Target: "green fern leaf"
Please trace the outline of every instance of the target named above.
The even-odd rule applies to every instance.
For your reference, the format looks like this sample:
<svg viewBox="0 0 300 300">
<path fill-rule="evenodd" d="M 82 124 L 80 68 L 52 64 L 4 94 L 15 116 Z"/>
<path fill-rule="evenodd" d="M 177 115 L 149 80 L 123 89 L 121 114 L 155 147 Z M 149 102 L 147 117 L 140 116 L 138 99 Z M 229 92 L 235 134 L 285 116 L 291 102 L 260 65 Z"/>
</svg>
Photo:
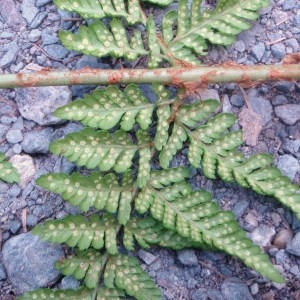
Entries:
<svg viewBox="0 0 300 300">
<path fill-rule="evenodd" d="M 111 213 L 115 213 L 118 212 L 118 218 L 121 224 L 126 224 L 125 220 L 129 218 L 130 212 L 129 208 L 133 197 L 132 192 L 133 183 L 120 186 L 116 176 L 111 173 L 103 177 L 97 171 L 88 176 L 83 176 L 78 173 L 73 173 L 72 175 L 62 174 L 51 174 L 43 175 L 36 180 L 36 183 L 42 187 L 50 191 L 61 194 L 64 200 L 68 201 L 73 205 L 78 205 L 82 211 L 88 211 L 92 206 L 100 210 L 105 209 Z"/>
<path fill-rule="evenodd" d="M 208 245 L 193 242 L 192 240 L 181 236 L 175 231 L 167 229 L 160 223 L 149 217 L 141 219 L 137 218 L 132 218 L 126 225 L 124 229 L 124 236 L 123 241 L 124 245 L 127 249 L 132 251 L 135 249 L 134 244 L 135 240 L 142 248 L 148 248 L 152 245 L 157 245 L 163 247 L 170 248 L 176 250 L 192 247 L 204 248 Z"/>
<path fill-rule="evenodd" d="M 135 258 L 122 255 L 117 255 L 115 256 L 110 256 L 107 262 L 104 274 L 104 283 L 106 287 L 111 288 L 117 287 L 126 291 L 127 294 L 134 297 L 138 300 L 161 300 L 161 293 L 149 276 L 145 271 L 143 271 L 138 262 Z"/>
<path fill-rule="evenodd" d="M 49 300 L 58 299 L 79 300 L 93 300 L 92 296 L 93 290 L 89 290 L 85 288 L 80 288 L 77 290 L 70 289 L 62 290 L 55 290 L 47 289 L 43 288 L 45 289 L 39 289 L 32 291 L 26 293 L 21 296 L 17 296 L 17 300 L 31 300 L 42 299 Z"/>
<path fill-rule="evenodd" d="M 130 0 L 126 6 L 124 0 L 101 0 L 97 1 L 85 0 L 54 0 L 54 2 L 60 10 L 66 10 L 76 12 L 85 18 L 90 18 L 101 19 L 107 17 L 124 17 L 129 24 L 133 24 L 141 22 L 140 9 L 139 5 L 139 1 L 135 0 Z"/>
<path fill-rule="evenodd" d="M 95 288 L 98 284 L 101 269 L 103 268 L 102 263 L 102 255 L 100 252 L 93 249 L 89 249 L 82 252 L 79 251 L 75 254 L 71 256 L 66 259 L 61 260 L 55 263 L 55 267 L 63 274 L 66 276 L 72 275 L 79 280 L 84 279 L 84 283 L 87 288 L 91 289 Z"/>
<path fill-rule="evenodd" d="M 171 186 L 159 189 L 153 186 L 149 183 L 146 188 L 140 192 L 135 203 L 135 207 L 138 212 L 145 213 L 145 207 L 144 203 L 146 198 L 150 210 L 153 217 L 163 223 L 166 228 L 175 230 L 181 235 L 185 237 L 190 238 L 194 241 L 210 245 L 240 258 L 246 264 L 272 280 L 278 282 L 283 282 L 282 278 L 268 260 L 267 255 L 263 254 L 258 246 L 254 245 L 246 236 L 244 231 L 240 228 L 232 213 L 228 211 L 220 211 L 216 203 L 211 199 L 211 195 L 205 191 L 192 191 L 191 187 L 189 188 L 185 182 L 179 189 L 180 183 L 176 183 Z M 143 203 L 140 199 L 144 199 Z"/>
<path fill-rule="evenodd" d="M 20 177 L 16 169 L 10 163 L 5 160 L 5 155 L 2 153 L 0 153 L 0 179 L 9 183 L 15 183 L 19 182 Z"/>
<path fill-rule="evenodd" d="M 33 234 L 38 235 L 44 240 L 56 243 L 65 243 L 71 247 L 77 247 L 81 250 L 84 250 L 90 247 L 97 249 L 101 249 L 105 246 L 109 254 L 113 255 L 118 254 L 116 238 L 116 232 L 117 222 L 111 215 L 105 214 L 100 221 L 98 216 L 94 215 L 88 220 L 82 216 L 78 215 L 74 216 L 68 216 L 61 220 L 48 220 L 42 225 L 37 225 L 32 231 Z"/>
<path fill-rule="evenodd" d="M 93 169 L 98 166 L 101 171 L 107 171 L 113 168 L 117 172 L 124 172 L 131 167 L 133 157 L 136 152 L 141 146 L 133 144 L 126 132 L 119 130 L 112 134 L 106 131 L 97 131 L 97 132 L 90 128 L 86 128 L 80 132 L 72 133 L 68 135 L 62 140 L 57 140 L 50 145 L 50 151 L 56 155 L 62 155 L 72 162 L 76 162 L 80 166 L 85 166 L 88 168 Z M 143 147 L 147 147 L 147 145 L 143 145 Z"/>
<path fill-rule="evenodd" d="M 152 116 L 155 104 L 150 103 L 143 95 L 139 88 L 134 84 L 128 84 L 123 93 L 115 86 L 110 86 L 102 90 L 95 90 L 91 95 L 87 95 L 81 100 L 77 100 L 71 103 L 57 109 L 54 114 L 57 117 L 63 119 L 80 121 L 82 123 L 87 126 L 107 130 L 111 129 L 120 123 L 121 130 L 131 131 L 136 121 L 143 130 L 147 130 L 152 122 Z M 159 105 L 163 105 L 165 102 L 169 102 L 170 93 L 161 85 L 153 85 L 153 88 L 159 100 Z"/>
<path fill-rule="evenodd" d="M 87 55 L 92 55 L 97 57 L 101 57 L 109 55 L 113 57 L 124 57 L 129 60 L 134 60 L 139 57 L 148 53 L 144 48 L 140 31 L 136 30 L 129 42 L 125 29 L 121 21 L 117 19 L 113 19 L 110 23 L 110 29 L 107 28 L 104 23 L 97 21 L 88 26 L 80 26 L 78 34 L 73 34 L 67 31 L 63 31 L 59 32 L 59 37 L 61 41 L 66 48 L 80 52 Z"/>
</svg>

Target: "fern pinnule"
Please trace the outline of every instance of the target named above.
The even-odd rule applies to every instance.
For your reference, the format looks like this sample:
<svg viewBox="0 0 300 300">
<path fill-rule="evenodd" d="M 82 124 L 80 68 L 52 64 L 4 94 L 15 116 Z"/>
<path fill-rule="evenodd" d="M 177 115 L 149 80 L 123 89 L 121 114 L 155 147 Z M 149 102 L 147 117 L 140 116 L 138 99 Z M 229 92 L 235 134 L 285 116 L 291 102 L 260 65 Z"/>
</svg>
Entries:
<svg viewBox="0 0 300 300">
<path fill-rule="evenodd" d="M 161 293 L 159 289 L 157 289 L 154 283 L 150 278 L 148 274 L 143 271 L 139 264 L 138 260 L 135 258 L 122 255 L 117 255 L 115 256 L 109 256 L 106 265 L 104 275 L 104 283 L 106 287 L 111 288 L 117 287 L 126 291 L 127 294 L 134 297 L 138 300 L 147 300 L 151 299 L 156 300 L 161 300 Z"/>
<path fill-rule="evenodd" d="M 5 156 L 4 154 L 0 152 L 0 179 L 9 183 L 15 183 L 19 182 L 20 178 L 20 177 L 17 171 L 12 165 L 10 162 L 6 161 Z"/>
</svg>

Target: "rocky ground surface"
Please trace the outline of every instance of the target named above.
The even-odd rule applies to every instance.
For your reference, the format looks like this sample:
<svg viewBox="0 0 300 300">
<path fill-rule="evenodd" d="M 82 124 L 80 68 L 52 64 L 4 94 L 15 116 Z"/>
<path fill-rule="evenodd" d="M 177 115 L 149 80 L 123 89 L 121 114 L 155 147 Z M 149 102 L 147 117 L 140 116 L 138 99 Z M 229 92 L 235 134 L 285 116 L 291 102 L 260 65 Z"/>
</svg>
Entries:
<svg viewBox="0 0 300 300">
<path fill-rule="evenodd" d="M 78 209 L 67 204 L 58 196 L 46 192 L 35 185 L 35 179 L 45 172 L 62 171 L 70 173 L 76 167 L 63 159 L 49 154 L 49 142 L 81 128 L 77 123 L 62 123 L 51 115 L 54 108 L 81 96 L 89 87 L 76 86 L 71 88 L 65 87 L 0 90 L 0 150 L 22 169 L 22 180 L 19 185 L 0 183 L 0 243 L 2 247 L 0 254 L 0 300 L 14 299 L 16 295 L 38 286 L 57 286 L 63 288 L 75 288 L 79 283 L 72 277 L 61 278 L 52 266 L 54 261 L 60 258 L 64 251 L 61 246 L 44 244 L 28 232 L 37 224 L 49 218 L 60 218 L 68 214 L 79 213 Z M 164 299 L 219 300 L 245 300 L 300 299 L 300 221 L 287 209 L 280 205 L 273 199 L 260 196 L 239 187 L 205 179 L 200 172 L 195 172 L 192 182 L 195 186 L 210 190 L 223 209 L 232 209 L 241 225 L 253 240 L 269 254 L 272 261 L 287 279 L 287 284 L 275 284 L 264 279 L 235 259 L 225 254 L 198 250 L 171 251 L 164 249 L 139 250 L 135 254 L 163 291 Z M 37 71 L 38 67 L 60 69 L 78 69 L 82 67 L 108 68 L 111 62 L 81 55 L 65 49 L 58 41 L 57 34 L 59 29 L 75 28 L 80 21 L 71 20 L 76 15 L 57 10 L 51 0 L 26 0 L 20 1 L 6 0 L 0 2 L 0 73 L 15 73 L 25 69 Z M 277 166 L 296 183 L 300 184 L 300 83 L 282 82 L 265 83 L 245 88 L 246 97 L 236 84 L 216 85 L 203 92 L 203 97 L 219 98 L 223 105 L 223 111 L 232 112 L 238 115 L 249 105 L 261 118 L 263 126 L 257 140 L 249 141 L 242 149 L 247 154 L 265 150 L 275 156 Z M 237 41 L 229 48 L 218 47 L 211 50 L 205 61 L 211 64 L 233 61 L 243 64 L 268 64 L 280 62 L 286 54 L 300 52 L 300 2 L 296 0 L 271 1 L 270 7 L 262 10 L 260 20 L 249 30 L 239 35 Z M 184 162 L 184 151 L 173 160 L 174 165 Z M 157 18 L 161 16 L 158 10 L 153 10 Z M 143 84 L 143 88 L 146 94 L 149 87 Z"/>
</svg>

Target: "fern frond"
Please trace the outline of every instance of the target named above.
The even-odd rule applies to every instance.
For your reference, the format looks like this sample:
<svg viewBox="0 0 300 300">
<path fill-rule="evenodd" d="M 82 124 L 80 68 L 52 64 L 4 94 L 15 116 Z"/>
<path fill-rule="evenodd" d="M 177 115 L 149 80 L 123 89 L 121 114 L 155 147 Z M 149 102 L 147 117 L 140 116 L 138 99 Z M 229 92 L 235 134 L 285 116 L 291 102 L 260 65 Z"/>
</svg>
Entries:
<svg viewBox="0 0 300 300">
<path fill-rule="evenodd" d="M 81 215 L 68 216 L 60 220 L 48 220 L 42 225 L 37 225 L 32 231 L 33 234 L 38 235 L 44 240 L 56 243 L 65 243 L 71 247 L 78 247 L 81 251 L 93 246 L 94 249 L 101 249 L 105 246 L 109 254 L 113 255 L 118 254 L 116 238 L 116 232 L 117 222 L 110 214 L 105 214 L 100 220 L 98 216 L 94 215 L 88 220 Z"/>
<path fill-rule="evenodd" d="M 126 5 L 124 0 L 99 0 L 95 1 L 89 0 L 54 0 L 54 2 L 60 10 L 66 10 L 79 13 L 83 18 L 90 18 L 101 19 L 107 17 L 124 17 L 129 24 L 134 24 L 142 21 L 141 16 L 140 8 L 138 0 L 131 0 L 127 1 L 128 4 Z"/>
<path fill-rule="evenodd" d="M 37 184 L 48 190 L 59 194 L 72 205 L 78 205 L 82 211 L 88 211 L 92 206 L 100 210 L 105 209 L 110 213 L 114 213 L 118 212 L 118 218 L 121 224 L 126 224 L 125 220 L 129 218 L 130 212 L 127 207 L 129 206 L 133 198 L 132 192 L 133 184 L 129 184 L 120 186 L 117 178 L 114 174 L 110 173 L 103 177 L 97 171 L 87 176 L 83 176 L 78 173 L 74 173 L 70 175 L 62 173 L 58 174 L 48 174 L 40 176 L 36 181 Z"/>
<path fill-rule="evenodd" d="M 155 105 L 148 102 L 136 85 L 130 83 L 125 89 L 123 93 L 115 86 L 110 86 L 103 90 L 96 90 L 90 95 L 86 95 L 82 100 L 78 100 L 57 109 L 54 113 L 56 117 L 63 119 L 80 121 L 82 123 L 87 126 L 107 130 L 112 128 L 120 122 L 121 129 L 128 131 L 132 129 L 132 128 L 136 121 L 142 129 L 146 130 L 152 122 L 152 116 Z"/>
<path fill-rule="evenodd" d="M 208 246 L 205 244 L 196 243 L 190 239 L 181 236 L 175 231 L 167 229 L 159 222 L 156 221 L 150 217 L 146 217 L 142 219 L 138 218 L 133 218 L 128 222 L 124 228 L 124 235 L 123 242 L 125 247 L 129 250 L 133 250 L 136 248 L 134 247 L 135 241 L 143 248 L 148 248 L 152 245 L 156 245 L 176 250 L 193 247 L 203 248 L 202 249 Z"/>
<path fill-rule="evenodd" d="M 164 17 L 162 27 L 163 38 L 167 48 L 171 51 L 171 56 L 179 60 L 195 64 L 199 64 L 196 55 L 205 55 L 207 50 L 207 42 L 220 45 L 229 45 L 233 43 L 236 35 L 242 31 L 248 29 L 252 25 L 248 22 L 257 18 L 259 9 L 268 4 L 268 0 L 255 0 L 250 2 L 246 0 L 241 0 L 219 1 L 215 10 L 205 10 L 201 15 L 201 0 L 196 0 L 192 1 L 191 10 L 188 9 L 188 0 L 180 0 L 178 4 L 178 12 L 174 11 L 168 12 Z M 172 27 L 177 21 L 177 29 L 175 34 Z"/>
<path fill-rule="evenodd" d="M 161 300 L 161 294 L 160 290 L 156 287 L 154 283 L 146 272 L 142 270 L 137 259 L 123 255 L 117 255 L 115 256 L 109 256 L 106 266 L 104 274 L 104 283 L 106 287 L 111 288 L 117 287 L 126 291 L 127 294 L 134 297 L 138 300 Z"/>
<path fill-rule="evenodd" d="M 169 126 L 168 120 L 171 115 L 171 110 L 169 105 L 163 105 L 165 106 L 161 106 L 157 109 L 157 113 L 158 121 L 154 143 L 157 150 L 162 150 L 162 148 L 166 145 L 168 138 L 169 132 L 168 134 Z"/>
<path fill-rule="evenodd" d="M 117 131 L 113 134 L 106 131 L 95 131 L 89 127 L 79 132 L 71 133 L 61 140 L 57 140 L 50 145 L 50 151 L 56 155 L 62 155 L 72 162 L 76 162 L 80 166 L 85 166 L 88 168 L 93 169 L 98 166 L 101 171 L 107 171 L 113 168 L 118 173 L 124 172 L 132 166 L 132 159 L 137 150 L 142 146 L 133 144 L 127 133 L 122 130 Z M 149 145 L 143 145 L 143 147 L 147 147 Z"/>
<path fill-rule="evenodd" d="M 158 189 L 149 183 L 146 188 L 140 192 L 135 203 L 135 207 L 138 212 L 144 213 L 146 199 L 150 210 L 153 217 L 162 222 L 165 227 L 176 231 L 181 235 L 195 241 L 215 247 L 239 258 L 247 265 L 274 281 L 283 282 L 282 278 L 269 261 L 267 255 L 261 252 L 260 248 L 252 243 L 250 239 L 246 238 L 245 232 L 239 226 L 231 212 L 227 211 L 220 211 L 216 203 L 211 199 L 211 195 L 205 191 L 194 191 L 185 183 L 183 187 L 178 188 L 179 182 L 168 187 Z"/>
<path fill-rule="evenodd" d="M 66 48 L 80 52 L 87 55 L 92 55 L 97 57 L 101 57 L 109 55 L 113 57 L 124 57 L 129 60 L 134 60 L 139 57 L 148 53 L 144 48 L 141 33 L 140 31 L 136 30 L 130 39 L 127 38 L 126 31 L 121 21 L 117 19 L 113 19 L 110 23 L 110 28 L 100 21 L 97 21 L 88 26 L 80 26 L 78 34 L 73 34 L 67 31 L 63 31 L 59 32 L 59 37 L 62 43 Z"/>
<path fill-rule="evenodd" d="M 83 287 L 76 290 L 71 289 L 61 290 L 54 290 L 43 288 L 45 289 L 39 289 L 32 291 L 26 293 L 21 296 L 17 296 L 17 300 L 30 300 L 43 299 L 48 300 L 59 299 L 78 300 L 92 300 L 92 298 L 93 290 L 89 290 Z"/>
<path fill-rule="evenodd" d="M 0 153 L 0 179 L 9 183 L 14 183 L 19 182 L 20 177 L 16 169 L 7 161 L 6 162 L 5 155 L 2 153 Z"/>
<path fill-rule="evenodd" d="M 143 2 L 147 2 L 162 6 L 166 6 L 174 2 L 172 1 L 174 0 L 142 0 Z"/>
</svg>

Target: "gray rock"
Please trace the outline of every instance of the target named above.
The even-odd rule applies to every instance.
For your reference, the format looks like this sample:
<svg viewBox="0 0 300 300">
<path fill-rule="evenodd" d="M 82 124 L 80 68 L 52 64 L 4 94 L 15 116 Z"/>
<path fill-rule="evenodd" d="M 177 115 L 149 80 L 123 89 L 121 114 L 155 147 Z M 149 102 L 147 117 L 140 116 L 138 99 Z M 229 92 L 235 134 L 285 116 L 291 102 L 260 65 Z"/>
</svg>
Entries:
<svg viewBox="0 0 300 300">
<path fill-rule="evenodd" d="M 250 236 L 254 243 L 262 247 L 264 247 L 270 245 L 271 241 L 275 235 L 275 233 L 276 233 L 274 228 L 266 225 L 261 225 L 255 229 L 251 234 Z"/>
<path fill-rule="evenodd" d="M 225 279 L 221 286 L 221 291 L 223 295 L 225 300 L 253 300 L 253 298 L 249 291 L 248 286 L 242 281 L 238 278 L 234 277 L 229 278 Z"/>
<path fill-rule="evenodd" d="M 61 282 L 61 288 L 64 289 L 72 289 L 76 290 L 79 286 L 80 284 L 81 283 L 72 276 L 67 276 L 63 278 Z"/>
<path fill-rule="evenodd" d="M 246 200 L 239 200 L 234 206 L 232 209 L 232 211 L 237 219 L 239 219 L 245 212 L 249 205 L 249 202 Z"/>
<path fill-rule="evenodd" d="M 49 145 L 51 141 L 53 133 L 53 129 L 51 128 L 46 128 L 41 130 L 31 131 L 25 133 L 24 136 L 23 142 L 21 144 L 22 148 L 25 152 L 30 154 L 37 153 L 47 153 L 49 150 Z"/>
<path fill-rule="evenodd" d="M 194 250 L 190 249 L 186 249 L 188 250 L 182 250 L 177 252 L 178 254 L 178 260 L 185 266 L 189 266 L 189 267 L 193 266 L 197 266 L 198 264 L 198 259 L 196 255 L 195 254 Z"/>
<path fill-rule="evenodd" d="M 62 122 L 61 120 L 57 118 L 52 115 L 55 109 L 66 104 L 70 102 L 72 96 L 69 88 L 64 86 L 57 87 L 35 87 L 24 89 L 16 89 L 16 95 L 15 99 L 17 103 L 20 112 L 23 117 L 29 120 L 31 120 L 41 125 L 47 125 L 58 124 Z"/>
<path fill-rule="evenodd" d="M 156 256 L 142 249 L 141 248 L 138 252 L 138 256 L 148 265 L 152 264 L 155 261 L 156 257 Z"/>
<path fill-rule="evenodd" d="M 9 39 L 13 37 L 15 35 L 13 33 L 6 31 L 4 31 L 0 33 L 0 38 L 5 39 Z"/>
<path fill-rule="evenodd" d="M 51 45 L 46 45 L 44 48 L 45 52 L 52 57 L 56 59 L 61 60 L 67 55 L 69 51 L 66 48 L 59 44 L 49 44 Z"/>
<path fill-rule="evenodd" d="M 273 10 L 272 15 L 272 20 L 273 20 L 275 24 L 282 22 L 282 20 L 286 20 L 284 19 L 288 18 L 288 13 L 280 10 Z"/>
<path fill-rule="evenodd" d="M 287 40 L 286 39 L 285 43 L 289 48 L 290 46 L 293 50 L 293 52 L 298 52 L 300 49 L 298 41 L 294 38 L 292 38 Z"/>
<path fill-rule="evenodd" d="M 295 154 L 300 153 L 300 141 L 299 139 L 297 140 L 288 140 L 284 143 L 282 147 L 283 149 L 284 150 L 288 152 L 293 154 L 293 153 Z"/>
<path fill-rule="evenodd" d="M 9 223 L 9 227 L 10 231 L 14 234 L 21 228 L 21 222 L 18 220 L 11 220 Z"/>
<path fill-rule="evenodd" d="M 298 278 L 299 280 L 300 276 L 300 271 L 298 266 L 296 265 L 293 266 L 293 267 L 289 269 L 290 273 L 294 274 L 296 278 Z"/>
<path fill-rule="evenodd" d="M 38 13 L 38 9 L 35 6 L 35 0 L 24 0 L 21 5 L 21 7 L 22 15 L 29 25 L 30 25 L 33 20 L 37 14 Z"/>
<path fill-rule="evenodd" d="M 7 273 L 8 278 L 14 287 L 18 295 L 34 289 L 47 286 L 56 282 L 59 277 L 59 272 L 54 267 L 54 262 L 62 258 L 64 255 L 63 247 L 60 245 L 56 245 L 41 241 L 39 237 L 34 236 L 30 233 L 24 233 L 10 239 L 4 244 L 2 252 L 3 252 L 3 260 Z"/>
<path fill-rule="evenodd" d="M 0 142 L 1 142 L 7 137 L 5 137 L 10 127 L 9 126 L 0 124 Z"/>
<path fill-rule="evenodd" d="M 266 125 L 272 118 L 272 113 L 273 109 L 271 104 L 270 101 L 258 95 L 256 90 L 252 90 L 248 95 L 253 111 L 260 115 L 261 116 L 262 124 L 262 125 Z"/>
<path fill-rule="evenodd" d="M 282 43 L 277 43 L 271 46 L 271 51 L 274 56 L 275 57 L 280 60 L 286 55 L 285 45 Z"/>
<path fill-rule="evenodd" d="M 45 18 L 46 18 L 47 14 L 46 12 L 40 12 L 42 13 L 38 13 L 35 17 L 33 21 L 31 22 L 30 27 L 31 28 L 33 29 L 39 27 Z"/>
<path fill-rule="evenodd" d="M 254 46 L 251 50 L 252 55 L 254 56 L 257 61 L 261 61 L 261 60 L 263 57 L 265 53 L 265 44 L 261 42 L 260 42 Z"/>
<path fill-rule="evenodd" d="M 278 95 L 274 97 L 271 101 L 273 106 L 282 105 L 288 103 L 288 99 L 284 96 L 282 95 Z"/>
<path fill-rule="evenodd" d="M 2 68 L 6 68 L 15 62 L 19 51 L 19 48 L 17 43 L 13 41 L 6 47 L 7 51 L 5 55 L 4 55 L 0 61 L 0 67 Z"/>
<path fill-rule="evenodd" d="M 286 260 L 290 257 L 289 256 L 286 252 L 285 249 L 280 249 L 282 250 L 277 251 L 276 255 L 275 253 L 276 263 L 279 265 L 284 265 L 286 264 Z"/>
<path fill-rule="evenodd" d="M 0 263 L 0 281 L 3 280 L 5 280 L 7 278 L 6 274 L 5 269 L 2 263 Z"/>
<path fill-rule="evenodd" d="M 13 130 L 9 130 L 6 135 L 6 138 L 9 143 L 15 144 L 21 142 L 23 139 L 22 131 L 19 129 L 11 129 Z"/>
<path fill-rule="evenodd" d="M 6 0 L 4 1 L 0 1 L 0 12 L 1 12 L 0 16 L 2 16 L 6 25 L 16 31 L 19 31 L 20 28 L 26 25 L 26 24 L 22 16 L 18 11 L 16 7 L 16 5 L 13 0 Z"/>
<path fill-rule="evenodd" d="M 296 0 L 285 0 L 282 7 L 283 7 L 283 10 L 290 10 L 296 7 Z"/>
<path fill-rule="evenodd" d="M 199 93 L 202 100 L 213 99 L 220 101 L 220 97 L 218 91 L 214 89 L 208 89 L 206 90 L 201 90 Z"/>
<path fill-rule="evenodd" d="M 16 184 L 14 184 L 7 192 L 7 194 L 11 197 L 16 197 L 20 194 L 21 190 L 19 186 Z"/>
<path fill-rule="evenodd" d="M 51 2 L 53 0 L 36 0 L 36 3 L 35 3 L 37 7 L 40 7 L 45 5 Z"/>
<path fill-rule="evenodd" d="M 286 249 L 287 251 L 288 252 L 297 256 L 300 256 L 300 232 L 298 232 L 294 237 L 292 241 L 288 244 Z"/>
<path fill-rule="evenodd" d="M 39 39 L 41 35 L 41 31 L 37 29 L 33 29 L 33 31 L 32 29 L 28 36 L 29 41 L 34 42 L 38 41 L 38 39 Z"/>
<path fill-rule="evenodd" d="M 230 101 L 232 105 L 238 107 L 242 107 L 244 104 L 244 98 L 242 94 L 240 93 L 236 93 L 238 94 L 235 94 L 230 97 Z"/>
<path fill-rule="evenodd" d="M 22 189 L 32 180 L 35 174 L 36 170 L 33 159 L 30 156 L 26 155 L 14 155 L 10 160 L 10 161 L 17 170 L 20 175 L 20 185 Z"/>
<path fill-rule="evenodd" d="M 293 125 L 298 121 L 300 120 L 300 105 L 298 104 L 286 104 L 284 105 L 276 106 L 274 110 L 275 110 L 275 114 L 286 124 L 289 125 Z"/>
<path fill-rule="evenodd" d="M 26 218 L 26 225 L 30 227 L 34 227 L 38 222 L 38 217 L 34 216 L 36 215 L 28 214 Z"/>
<path fill-rule="evenodd" d="M 71 12 L 58 10 L 58 14 L 59 14 L 61 18 L 61 22 L 60 26 L 65 30 L 69 29 L 73 26 L 73 22 L 71 21 L 66 21 L 63 19 L 68 19 L 72 18 L 72 14 Z"/>
<path fill-rule="evenodd" d="M 298 14 L 294 16 L 293 23 L 293 25 L 297 27 L 298 26 L 300 26 L 300 15 L 298 12 Z"/>
<path fill-rule="evenodd" d="M 289 93 L 293 91 L 294 91 L 295 87 L 294 83 L 293 82 L 285 81 L 280 81 L 278 82 L 274 85 L 278 90 L 283 92 L 285 93 Z"/>
<path fill-rule="evenodd" d="M 44 32 L 43 31 L 41 35 L 44 47 L 46 45 L 54 44 L 58 42 L 59 41 L 57 37 L 51 35 Z"/>
<path fill-rule="evenodd" d="M 246 48 L 244 42 L 241 40 L 237 40 L 239 41 L 236 41 L 234 45 L 234 49 L 238 51 L 239 52 L 244 52 Z"/>
<path fill-rule="evenodd" d="M 292 180 L 294 180 L 295 177 L 297 172 L 300 172 L 300 165 L 297 159 L 292 156 L 293 155 L 286 154 L 281 156 L 280 156 L 277 163 L 277 167 L 281 170 L 283 174 L 287 176 Z"/>
</svg>

